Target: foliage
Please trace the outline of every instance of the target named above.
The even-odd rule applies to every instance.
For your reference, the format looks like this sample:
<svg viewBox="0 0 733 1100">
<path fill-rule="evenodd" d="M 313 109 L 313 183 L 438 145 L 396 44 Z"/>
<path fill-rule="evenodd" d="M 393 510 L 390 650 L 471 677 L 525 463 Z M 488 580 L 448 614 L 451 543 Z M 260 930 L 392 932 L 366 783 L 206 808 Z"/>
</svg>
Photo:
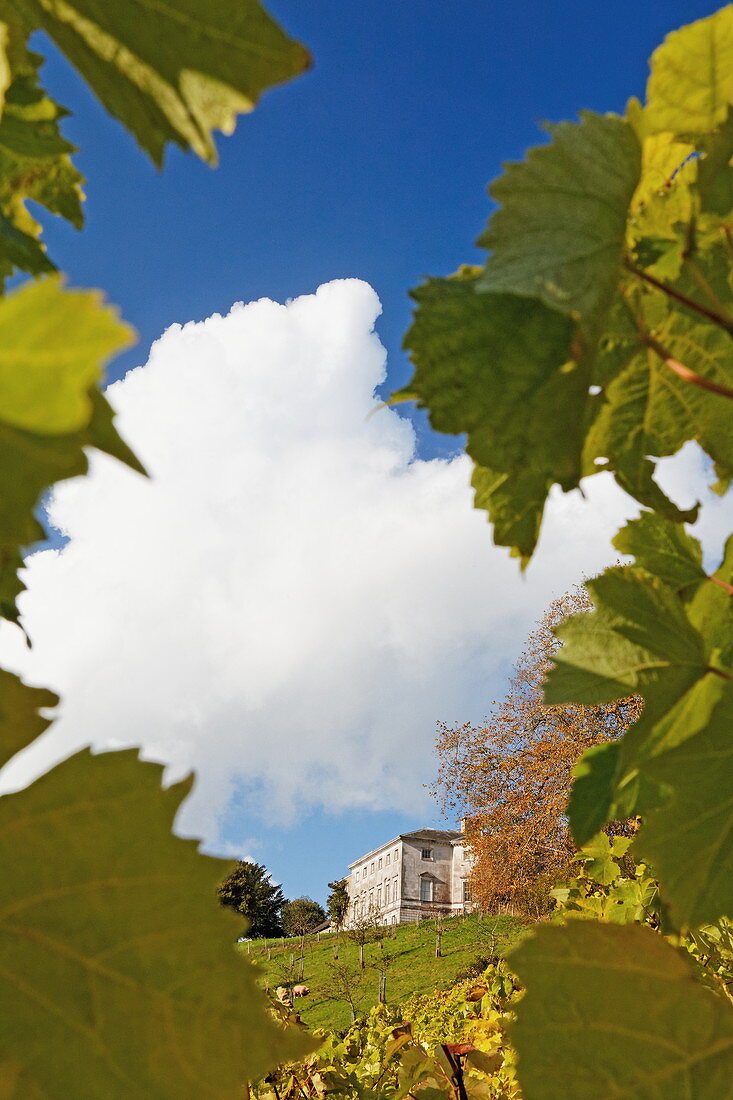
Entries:
<svg viewBox="0 0 733 1100">
<path fill-rule="evenodd" d="M 347 913 L 349 902 L 349 897 L 347 885 L 347 879 L 340 879 L 328 884 L 330 892 L 327 901 L 327 910 L 328 916 L 334 928 L 339 929 L 342 927 Z"/>
<path fill-rule="evenodd" d="M 221 863 L 198 853 L 195 843 L 172 836 L 171 827 L 177 808 L 192 786 L 189 780 L 160 792 L 161 766 L 140 762 L 134 750 L 93 756 L 85 751 L 64 762 L 23 792 L 0 799 L 0 860 L 6 871 L 0 937 L 2 952 L 3 1054 L 20 1067 L 24 1096 L 36 1088 L 46 1095 L 123 1097 L 167 1094 L 167 1082 L 175 1081 L 177 1097 L 236 1095 L 243 1071 L 254 1077 L 270 1066 L 273 1050 L 299 1052 L 303 1045 L 296 1033 L 287 1038 L 264 1013 L 251 964 L 233 957 L 234 923 L 210 901 Z M 86 907 L 96 919 L 79 921 Z M 99 829 L 99 812 L 104 812 L 105 829 Z"/>
<path fill-rule="evenodd" d="M 668 942 L 651 928 L 616 922 L 643 908 L 644 876 L 597 884 L 578 906 L 586 919 L 540 927 L 511 960 L 528 992 L 517 1009 L 518 1074 L 525 1098 L 625 1095 L 641 1098 L 729 1095 L 733 1054 L 733 1010 L 728 997 L 708 985 L 686 943 L 723 943 L 733 914 L 732 722 L 733 714 L 733 539 L 721 552 L 718 568 L 706 568 L 699 542 L 681 526 L 697 519 L 700 504 L 672 501 L 655 478 L 657 461 L 695 442 L 715 467 L 715 492 L 725 493 L 733 471 L 733 279 L 733 5 L 670 35 L 653 55 L 645 105 L 631 99 L 624 117 L 592 114 L 549 128 L 550 141 L 511 166 L 490 190 L 498 205 L 480 242 L 491 251 L 484 268 L 462 268 L 451 278 L 433 279 L 413 293 L 418 309 L 405 341 L 416 370 L 402 397 L 418 400 L 438 430 L 466 433 L 477 506 L 487 510 L 495 540 L 527 564 L 535 550 L 546 500 L 553 485 L 564 491 L 605 470 L 645 509 L 616 537 L 615 547 L 634 561 L 612 567 L 586 585 L 594 610 L 571 616 L 557 631 L 561 641 L 544 694 L 547 705 L 603 707 L 638 694 L 644 710 L 621 739 L 588 748 L 576 765 L 567 811 L 574 842 L 597 846 L 590 864 L 608 875 L 618 841 L 592 839 L 611 822 L 637 816 L 642 823 L 628 855 L 655 868 L 663 928 L 680 946 Z"/>
<path fill-rule="evenodd" d="M 236 1095 L 248 1076 L 313 1047 L 312 1040 L 274 1019 L 250 965 L 234 956 L 235 927 L 210 899 L 222 865 L 171 834 L 173 816 L 190 783 L 160 790 L 160 769 L 126 752 L 95 756 L 82 751 L 25 790 L 0 798 L 0 898 L 3 1028 L 0 1038 L 0 1091 L 7 1097 L 215 1097 Z M 59 125 L 67 113 L 39 84 L 40 56 L 27 48 L 29 35 L 43 29 L 86 79 L 106 107 L 126 125 L 158 164 L 171 141 L 214 162 L 213 129 L 231 133 L 237 112 L 251 109 L 261 91 L 304 70 L 308 53 L 285 35 L 255 0 L 182 0 L 175 4 L 136 0 L 105 4 L 91 0 L 0 0 L 0 471 L 4 487 L 0 507 L 0 616 L 17 623 L 22 552 L 45 534 L 35 512 L 48 486 L 86 473 L 89 449 L 97 447 L 143 474 L 141 465 L 114 429 L 112 410 L 100 390 L 108 357 L 130 342 L 132 333 L 96 291 L 67 290 L 47 255 L 29 203 L 82 227 L 82 181 Z M 55 696 L 0 670 L 0 761 L 4 762 L 35 739 L 50 723 L 43 711 L 59 703 Z M 44 276 L 1 293 L 10 275 Z"/>
<path fill-rule="evenodd" d="M 282 909 L 286 902 L 280 886 L 273 883 L 269 873 L 265 867 L 255 862 L 239 860 L 224 880 L 219 884 L 217 892 L 221 904 L 232 909 L 247 921 L 247 934 L 252 937 L 275 936 L 282 933 Z"/>
<path fill-rule="evenodd" d="M 552 603 L 531 634 L 514 670 L 508 695 L 483 725 L 441 726 L 438 739 L 439 773 L 434 789 L 447 809 L 458 810 L 466 820 L 466 838 L 473 856 L 471 882 L 473 899 L 489 912 L 501 905 L 537 917 L 549 908 L 548 888 L 567 874 L 575 848 L 569 832 L 565 810 L 573 766 L 586 748 L 617 739 L 639 713 L 639 700 L 631 696 L 597 706 L 572 704 L 546 704 L 543 700 L 544 681 L 559 643 L 553 631 L 569 612 L 587 611 L 592 606 L 583 589 L 577 589 Z"/>
<path fill-rule="evenodd" d="M 512 1050 L 506 1040 L 506 1030 L 520 989 L 502 962 L 488 968 L 478 981 L 463 982 L 449 990 L 412 998 L 400 1005 L 376 1005 L 364 1016 L 357 1017 L 345 1034 L 324 1033 L 321 1048 L 302 1063 L 288 1065 L 256 1085 L 252 1092 L 260 1100 L 320 1098 L 327 1094 L 362 1100 L 369 1098 L 401 1100 L 409 1095 L 419 1100 L 453 1100 L 456 1094 L 455 1062 L 459 1067 L 468 1100 L 514 1100 L 519 1097 Z"/>
<path fill-rule="evenodd" d="M 314 930 L 319 925 L 325 921 L 326 917 L 325 911 L 319 903 L 308 897 L 302 897 L 285 902 L 282 911 L 282 923 L 283 929 L 287 935 L 303 935 Z M 272 935 L 272 932 L 259 932 L 258 935 Z"/>
</svg>

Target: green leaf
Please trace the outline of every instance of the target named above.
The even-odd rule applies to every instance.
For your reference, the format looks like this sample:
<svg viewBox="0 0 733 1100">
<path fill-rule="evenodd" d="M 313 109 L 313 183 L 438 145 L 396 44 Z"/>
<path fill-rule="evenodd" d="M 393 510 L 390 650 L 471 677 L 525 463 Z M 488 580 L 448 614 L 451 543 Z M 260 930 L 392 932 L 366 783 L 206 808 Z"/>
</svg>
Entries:
<svg viewBox="0 0 733 1100">
<path fill-rule="evenodd" d="M 470 482 L 475 492 L 474 501 L 475 507 L 486 511 L 493 526 L 493 539 L 496 545 L 511 547 L 510 554 L 521 559 L 522 569 L 529 562 L 539 537 L 545 502 L 551 485 L 547 477 L 530 470 L 513 473 L 498 472 L 476 465 Z"/>
<path fill-rule="evenodd" d="M 733 5 L 727 5 L 714 14 L 671 33 L 653 53 L 650 64 L 651 71 L 647 87 L 647 104 L 644 111 L 644 125 L 647 133 L 666 131 L 682 135 L 706 134 L 715 129 L 725 120 L 729 104 L 733 102 Z"/>
<path fill-rule="evenodd" d="M 0 209 L 0 285 L 4 279 L 12 273 L 13 268 L 35 275 L 45 274 L 55 271 L 55 266 L 48 258 L 43 247 L 35 237 L 19 229 Z"/>
<path fill-rule="evenodd" d="M 175 3 L 161 3 L 156 0 L 131 0 L 121 5 L 98 0 L 14 0 L 28 23 L 46 31 L 86 80 L 108 111 L 122 122 L 158 165 L 162 164 L 166 143 L 173 142 L 214 164 L 217 158 L 212 132 L 233 133 L 238 113 L 251 110 L 264 90 L 302 73 L 310 65 L 309 55 L 303 46 L 289 38 L 256 0 L 179 0 Z"/>
<path fill-rule="evenodd" d="M 64 290 L 58 280 L 48 279 L 26 285 L 0 302 L 0 418 L 6 424 L 42 434 L 66 434 L 79 430 L 89 422 L 91 415 L 90 388 L 101 379 L 104 362 L 131 341 L 132 329 L 119 321 L 114 310 L 103 306 L 100 292 Z"/>
<path fill-rule="evenodd" d="M 492 252 L 480 285 L 485 289 L 540 298 L 546 305 L 566 313 L 575 313 L 595 325 L 610 304 L 617 286 L 629 205 L 639 180 L 641 153 L 634 129 L 622 118 L 583 112 L 580 122 L 546 126 L 553 142 L 530 150 L 524 163 L 507 165 L 504 175 L 491 185 L 489 194 L 501 204 L 478 243 Z"/>
<path fill-rule="evenodd" d="M 641 764 L 642 773 L 665 786 L 671 793 L 664 805 L 648 814 L 634 849 L 654 866 L 677 927 L 700 926 L 733 912 L 733 804 L 730 799 L 733 788 L 733 683 L 709 675 L 690 698 L 684 701 L 670 714 L 665 725 L 666 737 L 657 743 L 655 755 Z"/>
<path fill-rule="evenodd" d="M 631 842 L 631 838 L 622 837 L 616 838 L 611 842 L 606 834 L 601 832 L 585 845 L 578 857 L 584 864 L 585 875 L 593 881 L 602 885 L 609 885 L 622 875 L 617 859 L 624 855 Z"/>
<path fill-rule="evenodd" d="M 6 92 L 5 108 L 0 119 L 0 214 L 15 230 L 15 247 L 8 231 L 0 237 L 0 275 L 6 277 L 16 268 L 35 274 L 54 269 L 39 242 L 41 227 L 26 208 L 26 201 L 32 200 L 44 206 L 52 213 L 66 218 L 78 229 L 83 223 L 81 177 L 68 156 L 76 150 L 61 134 L 58 123 L 68 113 L 47 96 L 38 83 L 38 70 L 42 58 L 26 49 L 19 28 L 12 31 L 13 47 L 13 78 Z"/>
<path fill-rule="evenodd" d="M 564 644 L 554 658 L 555 666 L 549 674 L 545 691 L 545 701 L 552 704 L 572 702 L 590 704 L 604 703 L 637 692 L 645 695 L 647 719 L 652 702 L 655 713 L 669 709 L 708 669 L 708 655 L 702 636 L 686 615 L 684 606 L 672 589 L 644 570 L 631 566 L 609 568 L 600 576 L 586 583 L 596 608 L 595 612 L 571 616 L 555 631 Z"/>
<path fill-rule="evenodd" d="M 669 586 L 678 591 L 706 579 L 707 575 L 702 567 L 702 550 L 698 541 L 687 533 L 681 525 L 672 523 L 653 513 L 644 512 L 636 519 L 629 522 L 613 539 L 613 545 L 621 554 L 634 556 L 638 565 L 662 579 Z"/>
<path fill-rule="evenodd" d="M 515 546 L 524 557 L 532 554 L 545 498 L 554 480 L 568 490 L 579 481 L 583 413 L 587 395 L 587 367 L 574 361 L 571 347 L 575 327 L 571 320 L 536 300 L 505 294 L 476 293 L 476 277 L 456 277 L 447 279 L 432 279 L 411 294 L 419 305 L 404 342 L 416 369 L 406 393 L 429 411 L 430 421 L 435 430 L 468 434 L 467 451 L 479 468 L 474 481 L 478 505 L 487 507 L 495 526 L 495 541 Z M 527 485 L 533 485 L 531 515 L 525 522 Z"/>
<path fill-rule="evenodd" d="M 0 501 L 0 615 L 17 622 L 16 598 L 23 585 L 14 575 L 20 563 L 19 551 L 45 536 L 33 512 L 42 493 L 55 482 L 86 473 L 88 462 L 85 448 L 96 447 L 144 474 L 143 468 L 114 429 L 112 410 L 96 386 L 104 359 L 129 340 L 130 329 L 119 322 L 113 310 L 101 306 L 97 292 L 64 291 L 58 280 L 27 284 L 0 301 L 0 386 L 0 475 L 4 488 Z"/>
<path fill-rule="evenodd" d="M 47 690 L 27 686 L 16 676 L 0 668 L 0 767 L 14 755 L 43 733 L 50 724 L 50 720 L 37 714 L 40 709 L 55 707 L 59 701 L 55 694 Z"/>
<path fill-rule="evenodd" d="M 611 815 L 620 747 L 617 741 L 592 746 L 586 750 L 576 763 L 573 770 L 573 782 L 567 805 L 567 813 L 575 843 L 579 847 L 585 845 L 600 831 Z"/>
<path fill-rule="evenodd" d="M 615 925 L 575 920 L 564 926 L 543 926 L 511 953 L 511 964 L 527 991 L 517 1006 L 517 1020 L 510 1033 L 518 1051 L 518 1075 L 525 1100 L 598 1100 L 603 1096 L 628 1097 L 637 1100 L 684 1100 L 691 1097 L 730 1098 L 733 1075 L 733 1013 L 729 1004 L 703 987 L 695 978 L 688 960 L 649 928 L 632 925 Z"/>
<path fill-rule="evenodd" d="M 731 164 L 733 157 L 733 109 L 729 108 L 726 120 L 722 125 L 705 143 L 706 154 L 699 164 L 697 189 L 701 200 L 701 210 L 715 214 L 727 219 L 733 210 L 733 168 Z"/>
<path fill-rule="evenodd" d="M 590 471 L 598 455 L 607 460 L 607 468 L 614 470 L 617 481 L 643 504 L 678 522 L 695 520 L 698 509 L 682 510 L 668 500 L 653 480 L 654 466 L 652 459 L 675 454 L 690 440 L 696 441 L 716 463 L 723 475 L 733 472 L 733 436 L 730 431 L 730 409 L 725 398 L 692 385 L 675 374 L 655 351 L 639 348 L 607 387 L 586 441 L 584 468 Z M 733 358 L 730 352 L 730 337 L 723 330 L 711 325 L 692 323 L 680 313 L 675 313 L 659 328 L 657 338 L 671 356 L 704 378 L 730 387 L 733 383 Z"/>
<path fill-rule="evenodd" d="M 179 1100 L 238 1096 L 246 1081 L 313 1048 L 313 1040 L 294 1029 L 282 1030 L 268 1012 L 253 969 L 235 950 L 237 923 L 216 904 L 215 891 L 227 864 L 199 853 L 195 842 L 171 835 L 172 822 L 191 781 L 160 790 L 161 767 L 138 761 L 132 751 L 93 756 L 84 751 L 61 764 L 26 790 L 0 799 L 0 995 L 4 1010 L 0 1057 L 20 1067 L 29 1094 L 99 1100 L 158 1097 Z"/>
</svg>

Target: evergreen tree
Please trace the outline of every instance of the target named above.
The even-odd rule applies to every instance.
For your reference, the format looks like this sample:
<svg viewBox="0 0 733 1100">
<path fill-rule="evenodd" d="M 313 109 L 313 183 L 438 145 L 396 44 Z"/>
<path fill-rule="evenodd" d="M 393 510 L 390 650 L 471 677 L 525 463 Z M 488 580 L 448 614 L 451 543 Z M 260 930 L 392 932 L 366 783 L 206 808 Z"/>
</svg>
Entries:
<svg viewBox="0 0 733 1100">
<path fill-rule="evenodd" d="M 272 882 L 269 872 L 263 865 L 249 861 L 237 861 L 231 872 L 218 888 L 218 896 L 221 904 L 234 910 L 248 921 L 248 934 L 254 938 L 278 936 L 282 934 L 282 924 L 281 917 L 285 899 L 280 886 Z"/>
<path fill-rule="evenodd" d="M 347 887 L 347 880 L 344 878 L 328 884 L 330 891 L 327 901 L 327 913 L 334 927 L 338 929 L 342 927 L 348 910 L 349 898 Z"/>
<path fill-rule="evenodd" d="M 325 921 L 326 917 L 325 911 L 321 905 L 309 897 L 302 897 L 285 902 L 282 913 L 282 924 L 286 934 L 303 936 L 314 929 Z"/>
</svg>

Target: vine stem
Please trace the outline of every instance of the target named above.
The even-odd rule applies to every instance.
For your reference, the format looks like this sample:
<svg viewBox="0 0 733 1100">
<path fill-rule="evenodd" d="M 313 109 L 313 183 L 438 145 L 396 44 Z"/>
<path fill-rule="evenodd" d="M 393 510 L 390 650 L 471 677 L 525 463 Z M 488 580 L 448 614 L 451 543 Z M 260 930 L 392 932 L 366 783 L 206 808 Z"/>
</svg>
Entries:
<svg viewBox="0 0 733 1100">
<path fill-rule="evenodd" d="M 733 336 L 733 320 L 719 313 L 692 299 L 638 267 L 626 258 L 623 265 L 633 274 L 648 284 L 653 286 L 681 304 L 724 329 L 729 335 Z"/>
<path fill-rule="evenodd" d="M 710 576 L 709 579 L 714 583 L 720 587 L 730 595 L 733 596 L 733 585 L 729 584 L 721 579 L 714 576 Z"/>
<path fill-rule="evenodd" d="M 642 339 L 645 344 L 658 355 L 670 370 L 683 380 L 702 389 L 733 400 L 733 389 L 703 377 L 677 360 L 649 333 L 642 332 Z"/>
</svg>

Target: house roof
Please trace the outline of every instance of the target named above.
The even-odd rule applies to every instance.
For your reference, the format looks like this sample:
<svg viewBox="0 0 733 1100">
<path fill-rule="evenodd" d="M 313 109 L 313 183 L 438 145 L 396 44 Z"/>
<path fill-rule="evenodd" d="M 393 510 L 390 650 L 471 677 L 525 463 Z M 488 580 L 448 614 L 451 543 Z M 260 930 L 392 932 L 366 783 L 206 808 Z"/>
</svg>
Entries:
<svg viewBox="0 0 733 1100">
<path fill-rule="evenodd" d="M 457 830 L 443 830 L 426 827 L 401 834 L 389 841 L 366 853 L 348 865 L 349 869 L 355 868 L 373 856 L 389 848 L 401 840 L 427 840 L 436 843 L 445 843 L 454 844 L 463 839 L 465 834 Z"/>
</svg>

